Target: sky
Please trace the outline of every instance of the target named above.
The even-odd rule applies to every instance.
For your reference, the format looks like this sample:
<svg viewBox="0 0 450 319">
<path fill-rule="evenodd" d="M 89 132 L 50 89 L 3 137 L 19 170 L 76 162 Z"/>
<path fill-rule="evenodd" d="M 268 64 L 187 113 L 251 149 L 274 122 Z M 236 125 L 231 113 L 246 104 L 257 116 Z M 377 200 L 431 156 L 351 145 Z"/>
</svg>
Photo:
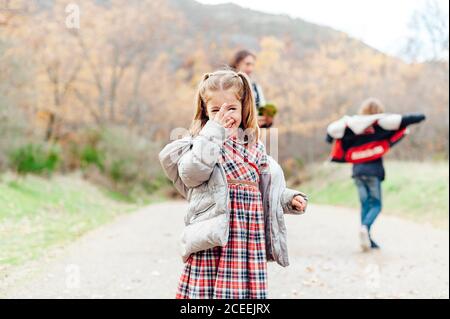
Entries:
<svg viewBox="0 0 450 319">
<path fill-rule="evenodd" d="M 215 4 L 231 2 L 247 8 L 274 14 L 286 14 L 294 18 L 301 18 L 307 21 L 326 26 L 345 32 L 351 36 L 358 39 L 379 50 L 392 55 L 399 55 L 404 41 L 408 36 L 410 32 L 408 24 L 414 12 L 424 6 L 427 0 L 294 0 L 196 0 L 206 4 Z M 439 4 L 448 12 L 449 5 L 447 0 L 438 0 Z"/>
</svg>

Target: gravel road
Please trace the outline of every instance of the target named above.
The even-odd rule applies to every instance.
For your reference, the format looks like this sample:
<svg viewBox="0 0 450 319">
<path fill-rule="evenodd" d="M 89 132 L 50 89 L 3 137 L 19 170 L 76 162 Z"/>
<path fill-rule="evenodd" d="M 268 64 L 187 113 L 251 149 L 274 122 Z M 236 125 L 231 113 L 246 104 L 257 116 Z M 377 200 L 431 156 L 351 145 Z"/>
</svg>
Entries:
<svg viewBox="0 0 450 319">
<path fill-rule="evenodd" d="M 374 227 L 374 238 L 383 246 L 380 251 L 368 253 L 360 252 L 358 240 L 358 212 L 351 209 L 311 205 L 304 216 L 287 216 L 291 265 L 285 268 L 269 263 L 269 298 L 449 298 L 449 231 L 388 216 L 381 216 Z M 183 265 L 178 254 L 178 238 L 183 226 L 183 215 L 187 205 L 182 200 L 151 205 L 132 214 L 119 217 L 113 222 L 87 234 L 72 244 L 52 250 L 46 257 L 13 270 L 0 279 L 0 298 L 173 298 Z"/>
</svg>

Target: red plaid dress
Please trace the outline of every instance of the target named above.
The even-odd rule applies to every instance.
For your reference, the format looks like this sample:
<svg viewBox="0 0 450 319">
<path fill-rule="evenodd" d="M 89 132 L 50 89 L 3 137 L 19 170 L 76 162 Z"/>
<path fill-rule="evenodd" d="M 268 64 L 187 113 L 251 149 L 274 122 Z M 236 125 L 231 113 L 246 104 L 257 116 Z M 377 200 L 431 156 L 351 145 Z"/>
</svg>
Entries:
<svg viewBox="0 0 450 319">
<path fill-rule="evenodd" d="M 192 254 L 187 261 L 180 279 L 176 296 L 177 299 L 260 299 L 267 298 L 267 269 L 265 247 L 264 219 L 261 194 L 258 188 L 250 185 L 238 184 L 229 184 L 230 232 L 227 245 L 223 247 L 217 247 Z M 264 145 L 260 142 L 252 145 L 244 142 L 235 137 L 230 137 L 224 144 L 220 159 L 228 179 L 235 179 L 259 182 L 259 172 L 267 167 L 267 157 Z"/>
</svg>

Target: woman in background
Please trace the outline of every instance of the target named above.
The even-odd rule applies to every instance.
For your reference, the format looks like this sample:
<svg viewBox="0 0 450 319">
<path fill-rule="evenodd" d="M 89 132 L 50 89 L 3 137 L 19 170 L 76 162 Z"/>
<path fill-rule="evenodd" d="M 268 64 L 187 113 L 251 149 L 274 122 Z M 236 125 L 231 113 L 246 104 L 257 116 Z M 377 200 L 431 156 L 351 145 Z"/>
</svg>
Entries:
<svg viewBox="0 0 450 319">
<path fill-rule="evenodd" d="M 257 110 L 262 106 L 266 105 L 266 102 L 262 88 L 252 78 L 253 73 L 256 61 L 256 55 L 251 52 L 247 50 L 239 50 L 234 56 L 230 64 L 231 67 L 237 72 L 242 72 L 246 74 L 251 79 L 252 89 L 255 99 Z M 258 123 L 259 127 L 268 128 L 273 124 L 271 123 L 267 123 L 263 116 L 258 116 Z"/>
</svg>

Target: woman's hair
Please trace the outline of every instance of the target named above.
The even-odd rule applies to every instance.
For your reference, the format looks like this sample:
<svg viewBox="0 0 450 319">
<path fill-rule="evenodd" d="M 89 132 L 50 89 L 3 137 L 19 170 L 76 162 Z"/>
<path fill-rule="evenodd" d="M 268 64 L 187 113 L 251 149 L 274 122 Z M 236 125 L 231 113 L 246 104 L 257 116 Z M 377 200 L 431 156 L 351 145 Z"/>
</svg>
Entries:
<svg viewBox="0 0 450 319">
<path fill-rule="evenodd" d="M 247 75 L 242 72 L 237 72 L 230 70 L 220 70 L 212 73 L 205 74 L 199 84 L 195 102 L 196 109 L 193 121 L 190 130 L 191 136 L 197 136 L 209 119 L 207 112 L 207 103 L 215 92 L 227 90 L 233 90 L 237 99 L 242 102 L 242 121 L 240 127 L 246 134 L 250 134 L 253 142 L 258 141 L 259 135 L 259 129 L 257 119 L 257 112 L 254 97 L 251 86 L 251 83 Z"/>
<path fill-rule="evenodd" d="M 374 98 L 370 98 L 366 100 L 361 104 L 358 114 L 363 115 L 371 115 L 378 114 L 386 112 L 385 111 L 384 105 L 378 99 Z"/>
<path fill-rule="evenodd" d="M 233 57 L 233 58 L 230 63 L 230 67 L 237 71 L 238 71 L 237 68 L 240 63 L 246 58 L 249 56 L 251 56 L 255 58 L 256 60 L 256 55 L 251 52 L 247 50 L 239 50 Z"/>
</svg>

